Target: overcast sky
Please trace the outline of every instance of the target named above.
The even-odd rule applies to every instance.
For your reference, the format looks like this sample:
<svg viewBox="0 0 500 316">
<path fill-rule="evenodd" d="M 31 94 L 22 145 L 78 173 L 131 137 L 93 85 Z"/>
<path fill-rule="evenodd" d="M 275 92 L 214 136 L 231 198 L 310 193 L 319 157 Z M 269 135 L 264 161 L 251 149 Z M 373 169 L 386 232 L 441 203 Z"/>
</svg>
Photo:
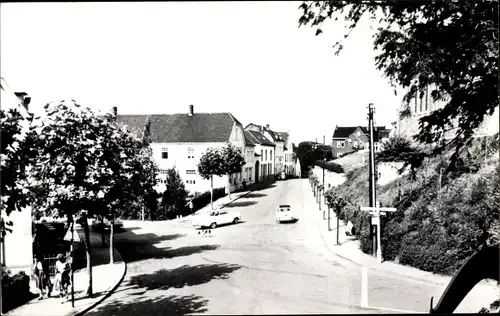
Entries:
<svg viewBox="0 0 500 316">
<path fill-rule="evenodd" d="M 389 125 L 395 118 L 401 95 L 396 96 L 388 82 L 374 66 L 372 43 L 373 30 L 366 24 L 352 32 L 343 52 L 335 57 L 332 45 L 344 35 L 343 24 L 330 22 L 321 36 L 314 36 L 315 29 L 298 26 L 300 2 L 209 2 L 129 3 L 14 3 L 1 4 L 0 14 L 1 44 L 1 75 L 13 90 L 27 92 L 32 98 L 32 110 L 38 114 L 44 104 L 50 101 L 69 98 L 94 109 L 106 111 L 117 105 L 120 114 L 167 114 L 188 112 L 188 104 L 194 104 L 194 112 L 231 112 L 245 126 L 250 123 L 268 124 L 276 131 L 290 131 L 294 142 L 319 139 L 325 134 L 329 143 L 335 126 L 367 125 L 367 106 L 371 101 L 376 105 L 376 125 Z"/>
</svg>

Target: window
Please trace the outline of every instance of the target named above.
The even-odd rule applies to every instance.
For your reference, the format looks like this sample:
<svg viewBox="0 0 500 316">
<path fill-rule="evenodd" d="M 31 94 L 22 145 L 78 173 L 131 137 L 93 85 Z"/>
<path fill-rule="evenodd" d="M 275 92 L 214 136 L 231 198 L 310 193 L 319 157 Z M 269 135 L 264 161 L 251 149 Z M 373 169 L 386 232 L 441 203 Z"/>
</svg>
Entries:
<svg viewBox="0 0 500 316">
<path fill-rule="evenodd" d="M 196 171 L 194 170 L 186 170 L 186 174 L 192 175 L 196 174 Z"/>
<path fill-rule="evenodd" d="M 272 160 L 272 149 L 270 152 L 270 160 Z"/>
<path fill-rule="evenodd" d="M 195 184 L 195 180 L 186 180 L 186 183 L 189 184 Z"/>
<path fill-rule="evenodd" d="M 345 148 L 345 141 L 337 141 L 337 148 Z"/>
<path fill-rule="evenodd" d="M 267 161 L 267 155 L 268 151 L 266 149 L 265 154 L 265 159 L 263 160 Z"/>
<path fill-rule="evenodd" d="M 194 148 L 190 147 L 188 147 L 188 159 L 190 158 L 194 158 Z"/>
<path fill-rule="evenodd" d="M 168 148 L 162 148 L 162 159 L 168 159 Z"/>
<path fill-rule="evenodd" d="M 356 134 L 358 136 L 362 135 L 360 134 L 362 133 L 358 130 Z"/>
<path fill-rule="evenodd" d="M 160 169 L 160 174 L 165 175 L 167 174 L 167 170 L 165 169 Z"/>
</svg>

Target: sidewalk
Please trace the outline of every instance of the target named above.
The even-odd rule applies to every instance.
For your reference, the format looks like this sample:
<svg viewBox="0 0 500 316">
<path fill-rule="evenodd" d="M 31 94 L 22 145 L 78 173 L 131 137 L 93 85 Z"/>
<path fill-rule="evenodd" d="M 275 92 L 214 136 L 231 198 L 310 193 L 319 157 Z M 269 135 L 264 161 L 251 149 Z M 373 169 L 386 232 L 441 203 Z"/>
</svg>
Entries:
<svg viewBox="0 0 500 316">
<path fill-rule="evenodd" d="M 126 271 L 126 265 L 118 251 L 114 250 L 115 264 L 109 265 L 109 247 L 101 248 L 101 243 L 100 236 L 91 233 L 91 237 L 93 269 L 93 288 L 94 296 L 91 298 L 86 297 L 85 293 L 88 286 L 88 273 L 86 268 L 74 272 L 74 284 L 75 308 L 71 307 L 71 297 L 68 299 L 58 297 L 58 292 L 54 289 L 52 297 L 41 300 L 35 299 L 5 314 L 11 316 L 21 316 L 48 315 L 52 316 L 57 315 L 65 315 L 72 316 L 81 315 L 94 307 L 101 302 L 115 290 L 124 278 Z M 84 238 L 83 231 L 78 231 L 80 239 Z M 35 293 L 39 292 L 33 285 L 30 290 Z"/>
</svg>

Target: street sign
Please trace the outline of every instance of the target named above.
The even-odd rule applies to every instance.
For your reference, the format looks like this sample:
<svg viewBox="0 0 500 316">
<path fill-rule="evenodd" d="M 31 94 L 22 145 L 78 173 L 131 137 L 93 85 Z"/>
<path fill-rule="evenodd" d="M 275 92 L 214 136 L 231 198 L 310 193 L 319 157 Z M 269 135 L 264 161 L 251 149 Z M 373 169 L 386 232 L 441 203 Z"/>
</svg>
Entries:
<svg viewBox="0 0 500 316">
<path fill-rule="evenodd" d="M 67 231 L 66 235 L 64 236 L 64 240 L 67 241 L 71 241 L 72 239 L 72 234 L 71 229 L 70 227 Z M 80 240 L 79 235 L 77 231 L 74 231 L 73 234 L 73 241 L 76 242 L 80 242 Z"/>
<path fill-rule="evenodd" d="M 382 207 L 361 207 L 361 210 L 364 211 L 374 211 L 376 212 L 378 210 L 382 212 L 382 211 L 389 212 L 394 212 L 398 210 L 396 208 Z"/>
</svg>

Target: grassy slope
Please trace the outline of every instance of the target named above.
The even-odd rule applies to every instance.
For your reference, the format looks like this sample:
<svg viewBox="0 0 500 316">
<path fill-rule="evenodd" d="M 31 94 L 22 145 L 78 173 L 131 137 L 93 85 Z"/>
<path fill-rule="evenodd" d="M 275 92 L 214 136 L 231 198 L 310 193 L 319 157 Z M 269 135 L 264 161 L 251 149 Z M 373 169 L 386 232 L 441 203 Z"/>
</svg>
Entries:
<svg viewBox="0 0 500 316">
<path fill-rule="evenodd" d="M 377 187 L 377 200 L 381 201 L 382 205 L 396 207 L 399 211 L 382 218 L 383 250 L 385 260 L 392 260 L 424 270 L 438 273 L 453 274 L 469 256 L 473 254 L 488 236 L 488 242 L 498 244 L 499 172 L 498 143 L 488 149 L 488 154 L 485 158 L 485 146 L 477 140 L 468 151 L 470 156 L 464 155 L 465 166 L 473 166 L 467 170 L 443 176 L 441 189 L 439 185 L 439 169 L 445 165 L 450 154 L 425 160 L 422 166 L 418 168 L 413 180 L 408 174 L 386 185 Z M 343 213 L 344 219 L 353 221 L 363 252 L 371 253 L 371 246 L 369 215 L 357 210 L 357 206 L 368 205 L 368 167 L 363 167 L 347 173 L 347 180 L 340 188 L 343 195 L 353 206 L 347 207 Z"/>
</svg>

